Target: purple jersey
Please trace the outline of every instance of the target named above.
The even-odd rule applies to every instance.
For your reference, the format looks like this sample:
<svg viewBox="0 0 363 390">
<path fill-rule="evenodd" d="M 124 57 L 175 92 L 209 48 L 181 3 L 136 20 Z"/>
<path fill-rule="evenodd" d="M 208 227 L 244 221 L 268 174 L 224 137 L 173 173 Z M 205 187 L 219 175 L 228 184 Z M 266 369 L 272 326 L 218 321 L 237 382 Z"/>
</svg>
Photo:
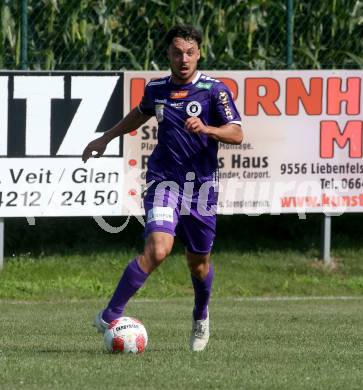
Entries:
<svg viewBox="0 0 363 390">
<path fill-rule="evenodd" d="M 171 180 L 180 184 L 184 183 L 188 172 L 195 172 L 196 183 L 201 184 L 207 181 L 215 180 L 215 176 L 218 165 L 217 155 L 219 142 L 205 134 L 194 134 L 185 129 L 184 125 L 187 118 L 193 116 L 198 116 L 204 124 L 217 127 L 229 123 L 241 124 L 241 119 L 233 101 L 230 91 L 223 83 L 198 72 L 193 81 L 186 85 L 173 84 L 170 76 L 151 81 L 147 85 L 139 109 L 144 115 L 155 116 L 158 122 L 158 143 L 148 161 L 147 182 L 154 180 L 158 181 Z"/>
</svg>

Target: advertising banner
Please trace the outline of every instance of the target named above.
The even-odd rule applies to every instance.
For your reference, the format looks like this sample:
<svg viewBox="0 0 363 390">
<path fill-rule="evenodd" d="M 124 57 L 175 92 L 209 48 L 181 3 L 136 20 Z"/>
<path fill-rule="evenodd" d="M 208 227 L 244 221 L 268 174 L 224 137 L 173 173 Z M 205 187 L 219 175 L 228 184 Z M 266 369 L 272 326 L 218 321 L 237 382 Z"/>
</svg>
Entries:
<svg viewBox="0 0 363 390">
<path fill-rule="evenodd" d="M 140 102 L 147 81 L 168 75 L 168 72 L 28 72 L 0 72 L 0 217 L 143 215 L 142 197 L 146 188 L 145 177 L 148 159 L 157 142 L 158 131 L 156 118 L 152 118 L 141 127 L 110 143 L 103 158 L 89 160 L 84 165 L 81 158 L 84 147 L 92 140 L 111 127 Z M 363 212 L 363 160 L 362 71 L 358 70 L 314 71 L 205 71 L 208 76 L 224 82 L 229 87 L 242 118 L 244 140 L 241 145 L 219 144 L 219 195 L 218 212 L 222 214 L 302 213 L 309 212 L 330 213 Z"/>
<path fill-rule="evenodd" d="M 84 165 L 81 158 L 84 147 L 91 141 L 123 117 L 123 77 L 121 73 L 96 73 L 82 72 L 74 73 L 26 73 L 0 73 L 0 217 L 75 216 L 87 216 L 120 215 L 122 201 L 123 171 L 123 151 L 122 138 L 111 141 L 103 159 L 91 159 Z"/>
<path fill-rule="evenodd" d="M 359 212 L 363 211 L 363 170 L 362 71 L 356 70 L 318 71 L 205 71 L 206 75 L 224 82 L 232 91 L 234 100 L 241 115 L 245 141 L 240 145 L 220 144 L 219 157 L 219 197 L 218 212 L 224 214 L 244 214 L 321 212 L 328 213 Z M 142 214 L 142 194 L 145 189 L 145 173 L 148 159 L 157 142 L 157 118 L 151 118 L 148 122 L 124 138 L 125 174 L 131 180 L 125 181 L 123 207 L 135 214 Z M 168 72 L 124 72 L 124 113 L 139 104 L 145 86 L 150 80 L 166 76 Z"/>
</svg>

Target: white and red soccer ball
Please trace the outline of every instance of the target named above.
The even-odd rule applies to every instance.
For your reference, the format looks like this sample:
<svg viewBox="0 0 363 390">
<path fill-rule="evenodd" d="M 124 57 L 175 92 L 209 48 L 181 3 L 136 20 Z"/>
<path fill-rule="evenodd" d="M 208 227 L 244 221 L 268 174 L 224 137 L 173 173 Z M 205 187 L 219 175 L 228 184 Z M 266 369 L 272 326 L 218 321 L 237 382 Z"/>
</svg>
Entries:
<svg viewBox="0 0 363 390">
<path fill-rule="evenodd" d="M 143 353 L 147 345 L 148 339 L 147 333 L 145 328 L 141 321 L 131 317 L 120 317 L 110 323 L 104 334 L 104 339 L 108 352 L 129 353 Z"/>
</svg>

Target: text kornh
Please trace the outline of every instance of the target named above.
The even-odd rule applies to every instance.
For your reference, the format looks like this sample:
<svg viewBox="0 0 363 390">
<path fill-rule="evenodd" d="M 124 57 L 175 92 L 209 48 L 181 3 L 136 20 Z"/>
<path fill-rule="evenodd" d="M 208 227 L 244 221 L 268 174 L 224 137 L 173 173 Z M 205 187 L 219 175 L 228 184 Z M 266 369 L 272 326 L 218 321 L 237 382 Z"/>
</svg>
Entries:
<svg viewBox="0 0 363 390">
<path fill-rule="evenodd" d="M 305 113 L 308 116 L 333 116 L 332 120 L 326 119 L 320 121 L 320 142 L 319 152 L 320 158 L 334 158 L 334 143 L 340 148 L 350 147 L 348 153 L 350 158 L 363 158 L 363 121 L 358 117 L 361 113 L 361 101 L 362 89 L 360 77 L 329 77 L 325 79 L 321 77 L 310 77 L 307 86 L 305 80 L 299 77 L 289 77 L 283 82 L 273 78 L 264 78 L 245 78 L 244 116 L 255 116 L 262 115 L 278 117 L 283 115 L 290 116 L 297 116 Z M 344 123 L 338 123 L 336 117 L 344 116 Z"/>
</svg>

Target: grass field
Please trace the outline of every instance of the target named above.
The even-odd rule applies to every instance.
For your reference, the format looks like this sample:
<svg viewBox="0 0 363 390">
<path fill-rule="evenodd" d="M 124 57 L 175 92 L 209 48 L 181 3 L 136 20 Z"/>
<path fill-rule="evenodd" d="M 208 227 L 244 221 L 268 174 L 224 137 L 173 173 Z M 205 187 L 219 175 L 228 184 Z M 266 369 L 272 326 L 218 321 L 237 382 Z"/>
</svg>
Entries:
<svg viewBox="0 0 363 390">
<path fill-rule="evenodd" d="M 37 231 L 13 229 L 9 237 L 5 268 L 0 274 L 0 389 L 171 389 L 363 389 L 363 251 L 360 234 L 361 221 L 351 217 L 346 220 L 338 219 L 334 225 L 340 232 L 349 232 L 342 236 L 335 235 L 333 253 L 333 267 L 326 267 L 318 260 L 319 250 L 305 230 L 305 221 L 292 228 L 290 218 L 278 228 L 268 219 L 259 220 L 255 230 L 250 227 L 242 232 L 222 221 L 225 233 L 217 243 L 213 255 L 216 274 L 211 305 L 211 339 L 207 350 L 200 354 L 191 354 L 188 349 L 193 292 L 182 249 L 177 247 L 170 258 L 154 273 L 127 308 L 127 313 L 143 320 L 149 333 L 149 344 L 145 354 L 138 356 L 109 355 L 105 350 L 101 336 L 90 326 L 94 316 L 105 303 L 112 292 L 126 263 L 137 253 L 134 242 L 139 241 L 138 234 L 127 233 L 118 237 L 104 237 L 98 231 L 93 235 L 83 231 L 81 222 L 65 220 L 59 229 L 52 225 Z M 58 242 L 54 236 L 59 236 L 59 245 L 51 248 L 49 244 Z M 244 226 L 248 221 L 238 219 L 238 226 Z M 80 235 L 74 245 L 74 231 Z M 72 229 L 67 230 L 67 224 L 72 222 Z"/>
<path fill-rule="evenodd" d="M 105 302 L 100 300 L 88 300 L 69 302 L 32 302 L 0 301 L 1 320 L 0 345 L 0 385 L 2 389 L 152 389 L 361 389 L 363 381 L 363 330 L 363 299 L 358 297 L 348 300 L 326 300 L 314 299 L 298 301 L 270 301 L 223 299 L 212 300 L 211 306 L 212 335 L 208 349 L 201 354 L 189 353 L 188 343 L 192 299 L 135 300 L 130 303 L 127 312 L 143 320 L 149 332 L 149 345 L 144 355 L 113 355 L 105 352 L 102 338 L 90 326 L 93 316 Z"/>
</svg>

